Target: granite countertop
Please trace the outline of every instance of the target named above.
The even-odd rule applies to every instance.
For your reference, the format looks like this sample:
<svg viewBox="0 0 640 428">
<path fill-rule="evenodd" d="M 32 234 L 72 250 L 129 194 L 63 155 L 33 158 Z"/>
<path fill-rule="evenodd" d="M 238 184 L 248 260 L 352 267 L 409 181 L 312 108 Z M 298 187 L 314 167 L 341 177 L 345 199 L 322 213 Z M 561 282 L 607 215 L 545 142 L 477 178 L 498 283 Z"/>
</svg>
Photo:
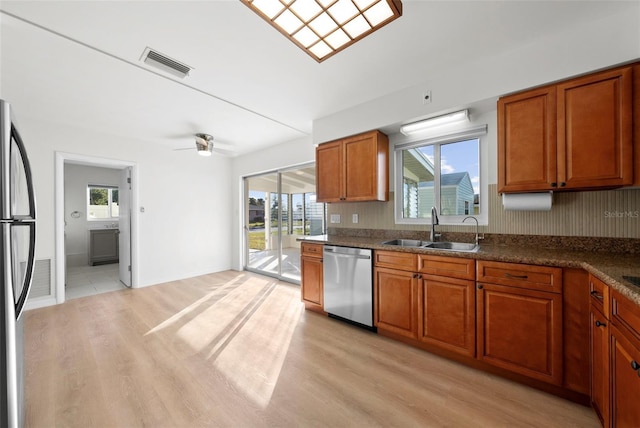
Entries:
<svg viewBox="0 0 640 428">
<path fill-rule="evenodd" d="M 444 250 L 392 246 L 381 244 L 388 239 L 368 237 L 359 237 L 323 235 L 302 237 L 297 240 L 301 241 L 314 242 L 332 245 L 356 247 L 378 250 L 390 250 L 395 251 L 449 256 L 482 260 L 497 261 L 559 267 L 582 268 L 608 284 L 611 288 L 616 290 L 640 306 L 640 286 L 635 285 L 623 278 L 623 276 L 633 276 L 640 277 L 640 255 L 611 252 L 600 252 L 557 249 L 531 246 L 497 245 L 483 245 L 481 240 L 478 252 L 460 252 Z"/>
</svg>

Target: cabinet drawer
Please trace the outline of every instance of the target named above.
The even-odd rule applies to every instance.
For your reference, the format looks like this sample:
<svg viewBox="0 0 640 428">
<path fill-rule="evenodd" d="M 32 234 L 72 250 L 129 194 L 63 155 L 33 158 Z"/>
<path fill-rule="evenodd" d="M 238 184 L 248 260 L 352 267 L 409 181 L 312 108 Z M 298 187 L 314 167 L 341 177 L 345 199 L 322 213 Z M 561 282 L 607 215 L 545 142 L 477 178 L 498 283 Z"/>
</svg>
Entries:
<svg viewBox="0 0 640 428">
<path fill-rule="evenodd" d="M 640 341 L 640 307 L 613 289 L 611 297 L 611 319 L 617 326 L 621 327 L 621 331 L 624 333 L 629 333 L 630 337 Z"/>
<path fill-rule="evenodd" d="M 440 256 L 435 256 L 419 254 L 418 257 L 418 268 L 420 273 L 463 279 L 474 280 L 475 278 L 475 260 L 452 257 Z"/>
<path fill-rule="evenodd" d="M 416 254 L 381 250 L 382 251 L 375 251 L 375 266 L 380 267 L 386 267 L 394 269 L 417 272 L 418 268 L 418 259 Z"/>
<path fill-rule="evenodd" d="M 559 293 L 562 293 L 562 269 L 560 268 L 511 263 L 484 261 L 478 261 L 477 266 L 477 281 L 510 286 L 528 289 Z"/>
<path fill-rule="evenodd" d="M 303 256 L 323 258 L 323 244 L 303 242 L 301 245 L 301 253 Z"/>
<path fill-rule="evenodd" d="M 589 279 L 589 284 L 590 300 L 593 305 L 600 310 L 607 319 L 609 319 L 609 288 L 607 284 L 590 274 Z"/>
</svg>

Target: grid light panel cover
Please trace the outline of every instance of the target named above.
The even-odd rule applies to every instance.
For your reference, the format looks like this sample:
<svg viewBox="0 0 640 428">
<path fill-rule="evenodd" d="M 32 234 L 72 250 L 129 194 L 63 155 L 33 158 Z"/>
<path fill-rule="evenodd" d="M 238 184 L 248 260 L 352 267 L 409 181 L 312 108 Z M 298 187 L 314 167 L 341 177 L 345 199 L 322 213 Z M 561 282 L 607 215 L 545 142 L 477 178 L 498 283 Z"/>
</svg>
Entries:
<svg viewBox="0 0 640 428">
<path fill-rule="evenodd" d="M 402 4 L 400 0 L 240 0 L 246 5 L 277 29 L 317 61 L 321 62 L 401 16 L 402 12 Z"/>
</svg>

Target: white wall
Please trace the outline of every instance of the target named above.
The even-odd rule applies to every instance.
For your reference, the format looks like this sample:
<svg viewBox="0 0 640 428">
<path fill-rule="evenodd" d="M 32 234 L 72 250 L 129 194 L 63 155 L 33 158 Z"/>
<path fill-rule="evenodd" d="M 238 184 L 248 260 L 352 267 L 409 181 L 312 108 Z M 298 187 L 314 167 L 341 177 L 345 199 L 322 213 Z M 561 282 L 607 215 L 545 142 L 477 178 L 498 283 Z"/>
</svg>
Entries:
<svg viewBox="0 0 640 428">
<path fill-rule="evenodd" d="M 285 143 L 263 150 L 234 158 L 232 163 L 231 178 L 231 183 L 233 202 L 232 224 L 233 236 L 231 247 L 231 266 L 235 269 L 239 270 L 243 269 L 243 263 L 242 254 L 244 242 L 244 237 L 242 220 L 243 216 L 242 212 L 244 201 L 242 181 L 243 177 L 287 167 L 315 161 L 315 148 L 311 142 L 311 136 Z"/>
<path fill-rule="evenodd" d="M 230 159 L 214 155 L 208 158 L 198 156 L 194 151 L 173 151 L 160 145 L 94 133 L 78 128 L 67 127 L 30 118 L 27 111 L 16 108 L 15 113 L 31 164 L 37 201 L 38 229 L 36 255 L 38 259 L 51 259 L 55 267 L 54 168 L 55 151 L 71 153 L 135 163 L 138 168 L 138 205 L 134 210 L 144 207 L 145 213 L 139 213 L 138 243 L 138 286 L 145 286 L 228 269 L 232 266 L 229 251 L 231 244 L 231 233 L 229 226 L 232 222 L 231 189 L 226 185 L 231 174 Z"/>
<path fill-rule="evenodd" d="M 89 229 L 99 228 L 113 221 L 87 221 L 87 185 L 92 184 L 110 186 L 119 186 L 121 171 L 117 169 L 69 164 L 66 164 L 64 173 L 65 205 L 64 214 L 65 226 L 67 266 L 74 266 L 88 265 L 89 260 Z M 81 216 L 75 218 L 70 215 L 75 211 Z"/>
<path fill-rule="evenodd" d="M 562 34 L 543 35 L 518 49 L 470 63 L 462 61 L 459 69 L 445 70 L 438 75 L 428 76 L 424 82 L 357 106 L 315 120 L 313 126 L 313 143 L 319 143 L 377 128 L 398 129 L 399 125 L 442 112 L 462 108 L 478 102 L 490 99 L 495 101 L 501 95 L 509 93 L 640 58 L 640 2 L 629 2 L 629 10 L 604 17 L 597 21 L 574 24 L 568 21 L 566 30 Z M 421 102 L 424 89 L 432 90 L 432 102 L 426 105 Z M 478 23 L 478 31 L 482 31 L 482 23 Z"/>
</svg>

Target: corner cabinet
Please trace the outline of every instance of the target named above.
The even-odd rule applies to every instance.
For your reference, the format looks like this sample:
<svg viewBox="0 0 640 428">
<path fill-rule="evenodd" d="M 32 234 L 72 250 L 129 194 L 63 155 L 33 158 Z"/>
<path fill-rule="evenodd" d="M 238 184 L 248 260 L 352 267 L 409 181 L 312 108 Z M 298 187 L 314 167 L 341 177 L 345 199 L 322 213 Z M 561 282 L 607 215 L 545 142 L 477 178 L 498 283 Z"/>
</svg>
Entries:
<svg viewBox="0 0 640 428">
<path fill-rule="evenodd" d="M 378 201 L 388 201 L 389 195 L 389 149 L 388 136 L 376 130 L 319 145 L 316 149 L 316 196 L 318 202 Z"/>
<path fill-rule="evenodd" d="M 612 188 L 633 184 L 633 66 L 600 72 L 500 98 L 498 104 L 498 191 L 503 193 L 557 190 Z"/>
<path fill-rule="evenodd" d="M 306 308 L 312 310 L 323 312 L 323 244 L 302 242 L 301 247 L 301 296 Z"/>
</svg>

